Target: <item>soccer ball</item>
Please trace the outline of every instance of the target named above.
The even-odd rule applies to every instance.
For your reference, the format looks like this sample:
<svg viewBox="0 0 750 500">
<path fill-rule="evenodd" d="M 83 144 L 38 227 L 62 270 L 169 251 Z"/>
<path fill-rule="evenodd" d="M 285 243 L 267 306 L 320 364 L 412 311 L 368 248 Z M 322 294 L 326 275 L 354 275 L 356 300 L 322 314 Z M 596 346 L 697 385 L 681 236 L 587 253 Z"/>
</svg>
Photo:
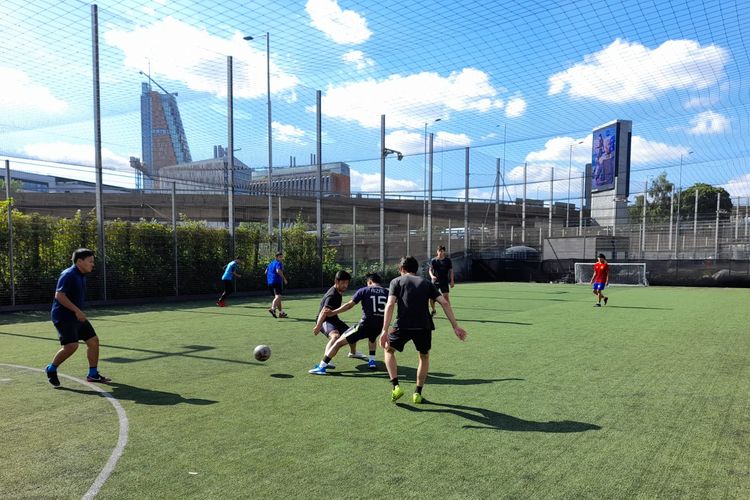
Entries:
<svg viewBox="0 0 750 500">
<path fill-rule="evenodd" d="M 254 355 L 255 359 L 262 362 L 268 360 L 271 355 L 271 350 L 269 346 L 265 345 L 258 345 L 254 350 Z"/>
</svg>

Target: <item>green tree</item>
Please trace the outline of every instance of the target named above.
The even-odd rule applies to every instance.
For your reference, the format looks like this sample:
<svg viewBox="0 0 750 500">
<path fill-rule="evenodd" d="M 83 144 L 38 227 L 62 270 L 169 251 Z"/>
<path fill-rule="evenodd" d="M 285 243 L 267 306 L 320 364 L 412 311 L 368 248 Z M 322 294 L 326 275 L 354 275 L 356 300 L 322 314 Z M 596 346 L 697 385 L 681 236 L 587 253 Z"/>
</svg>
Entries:
<svg viewBox="0 0 750 500">
<path fill-rule="evenodd" d="M 648 203 L 646 209 L 647 220 L 650 222 L 661 222 L 668 221 L 672 204 L 671 198 L 674 184 L 668 180 L 666 172 L 662 172 L 660 175 L 652 179 L 647 191 L 648 195 Z M 642 194 L 635 197 L 635 205 L 629 208 L 631 220 L 640 221 L 642 217 L 644 200 Z"/>
<path fill-rule="evenodd" d="M 11 193 L 19 192 L 23 190 L 23 186 L 21 181 L 15 179 L 11 179 L 10 188 Z M 0 177 L 0 191 L 5 191 L 5 179 Z"/>
<path fill-rule="evenodd" d="M 683 219 L 692 220 L 695 213 L 695 197 L 697 191 L 698 197 L 698 220 L 714 219 L 716 215 L 717 196 L 720 196 L 720 203 L 719 207 L 721 219 L 728 219 L 732 211 L 733 205 L 730 194 L 723 187 L 716 187 L 703 183 L 697 183 L 692 186 L 687 188 L 681 192 L 679 206 L 680 215 Z"/>
</svg>

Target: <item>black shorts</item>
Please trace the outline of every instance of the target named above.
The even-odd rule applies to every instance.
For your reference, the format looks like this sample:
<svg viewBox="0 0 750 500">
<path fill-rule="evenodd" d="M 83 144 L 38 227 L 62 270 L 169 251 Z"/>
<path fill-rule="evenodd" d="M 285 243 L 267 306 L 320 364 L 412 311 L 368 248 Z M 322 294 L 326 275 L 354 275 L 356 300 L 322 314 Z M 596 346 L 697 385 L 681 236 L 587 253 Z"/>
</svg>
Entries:
<svg viewBox="0 0 750 500">
<path fill-rule="evenodd" d="M 371 342 L 375 342 L 382 329 L 382 320 L 379 324 L 372 322 L 363 322 L 361 321 L 344 332 L 343 336 L 350 345 L 366 338 Z"/>
<path fill-rule="evenodd" d="M 57 330 L 60 343 L 62 346 L 72 343 L 76 343 L 79 341 L 86 341 L 96 336 L 96 332 L 91 324 L 88 320 L 81 322 L 77 320 L 53 323 Z"/>
<path fill-rule="evenodd" d="M 268 288 L 272 295 L 276 296 L 277 295 L 281 295 L 283 290 L 283 285 L 281 284 L 270 284 L 269 283 Z"/>
<path fill-rule="evenodd" d="M 449 281 L 445 280 L 447 281 L 438 281 L 434 282 L 435 285 L 440 291 L 443 294 L 449 293 Z"/>
<path fill-rule="evenodd" d="M 223 280 L 224 289 L 224 293 L 227 295 L 231 294 L 233 291 L 233 281 L 231 280 Z"/>
<path fill-rule="evenodd" d="M 340 335 L 349 329 L 348 325 L 339 318 L 335 316 L 334 318 L 328 319 L 323 322 L 321 330 L 324 336 L 328 337 L 334 331 L 338 331 Z"/>
<path fill-rule="evenodd" d="M 400 352 L 402 352 L 405 344 L 411 340 L 414 344 L 418 352 L 425 354 L 429 353 L 431 348 L 432 330 L 394 330 L 388 334 L 388 342 L 391 347 Z"/>
</svg>

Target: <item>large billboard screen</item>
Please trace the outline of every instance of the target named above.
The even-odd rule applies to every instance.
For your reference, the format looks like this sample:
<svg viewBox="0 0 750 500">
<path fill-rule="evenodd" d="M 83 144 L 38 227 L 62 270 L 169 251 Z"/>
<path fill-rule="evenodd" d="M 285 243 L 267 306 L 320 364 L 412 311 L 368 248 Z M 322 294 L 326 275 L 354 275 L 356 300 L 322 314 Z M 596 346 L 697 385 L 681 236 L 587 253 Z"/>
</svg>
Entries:
<svg viewBox="0 0 750 500">
<path fill-rule="evenodd" d="M 593 131 L 591 192 L 596 192 L 614 189 L 615 185 L 615 177 L 617 176 L 618 158 L 618 146 L 619 123 L 614 123 Z"/>
</svg>

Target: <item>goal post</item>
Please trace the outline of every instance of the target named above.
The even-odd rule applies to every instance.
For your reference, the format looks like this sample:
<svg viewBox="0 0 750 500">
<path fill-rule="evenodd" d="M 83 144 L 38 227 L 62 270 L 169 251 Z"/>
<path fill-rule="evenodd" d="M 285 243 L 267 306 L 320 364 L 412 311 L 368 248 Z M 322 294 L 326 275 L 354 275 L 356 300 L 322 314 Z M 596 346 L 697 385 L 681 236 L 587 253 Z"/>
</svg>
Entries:
<svg viewBox="0 0 750 500">
<path fill-rule="evenodd" d="M 646 263 L 618 263 L 608 262 L 609 268 L 609 285 L 634 286 L 648 286 L 646 274 Z M 593 275 L 594 262 L 576 262 L 574 265 L 576 284 L 589 284 Z"/>
</svg>

